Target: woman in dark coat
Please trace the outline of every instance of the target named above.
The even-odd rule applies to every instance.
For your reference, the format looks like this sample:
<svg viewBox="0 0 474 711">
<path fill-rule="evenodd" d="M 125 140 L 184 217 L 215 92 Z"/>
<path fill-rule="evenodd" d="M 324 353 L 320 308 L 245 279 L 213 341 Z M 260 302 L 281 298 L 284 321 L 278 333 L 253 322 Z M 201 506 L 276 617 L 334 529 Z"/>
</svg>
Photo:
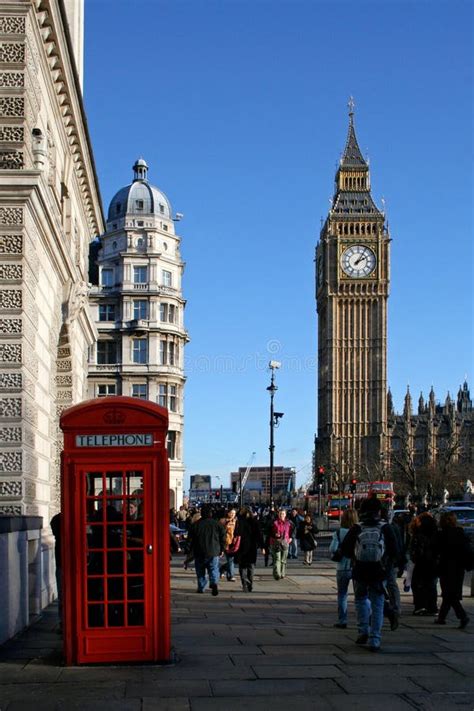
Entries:
<svg viewBox="0 0 474 711">
<path fill-rule="evenodd" d="M 442 602 L 438 616 L 434 622 L 438 624 L 444 624 L 451 606 L 460 622 L 459 629 L 463 629 L 469 624 L 469 618 L 461 603 L 462 597 L 462 591 L 466 562 L 469 556 L 469 541 L 462 528 L 457 527 L 457 519 L 454 512 L 447 511 L 442 513 L 440 517 L 440 531 L 437 538 L 439 561 L 439 572 L 442 598 Z"/>
<path fill-rule="evenodd" d="M 413 615 L 432 615 L 437 613 L 437 579 L 438 575 L 437 562 L 437 543 L 438 531 L 436 523 L 431 513 L 424 512 L 415 518 L 411 525 L 411 538 L 409 548 L 410 557 L 414 564 L 411 583 L 414 607 Z"/>
<path fill-rule="evenodd" d="M 297 536 L 300 542 L 300 547 L 304 554 L 303 564 L 310 566 L 313 560 L 313 553 L 317 545 L 316 537 L 318 530 L 312 519 L 310 514 L 306 513 L 303 520 L 300 523 L 298 527 Z"/>
<path fill-rule="evenodd" d="M 257 557 L 257 552 L 260 547 L 264 553 L 264 543 L 261 529 L 257 520 L 248 507 L 243 507 L 240 511 L 235 532 L 235 536 L 240 538 L 239 548 L 235 555 L 235 562 L 238 563 L 243 592 L 251 592 L 253 588 L 253 575 Z"/>
</svg>

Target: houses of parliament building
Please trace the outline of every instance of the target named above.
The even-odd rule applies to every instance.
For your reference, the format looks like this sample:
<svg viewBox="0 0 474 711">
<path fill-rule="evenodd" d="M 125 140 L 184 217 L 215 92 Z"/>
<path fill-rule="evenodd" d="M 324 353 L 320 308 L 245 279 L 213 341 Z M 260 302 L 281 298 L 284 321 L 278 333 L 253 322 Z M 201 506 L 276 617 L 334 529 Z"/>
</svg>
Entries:
<svg viewBox="0 0 474 711">
<path fill-rule="evenodd" d="M 316 296 L 318 319 L 318 429 L 315 439 L 314 468 L 323 467 L 334 478 L 345 481 L 354 476 L 361 479 L 395 478 L 404 473 L 414 476 L 418 468 L 442 468 L 445 472 L 454 465 L 463 465 L 467 479 L 469 468 L 474 466 L 474 414 L 467 381 L 461 386 L 455 400 L 448 394 L 443 405 L 438 404 L 432 387 L 426 402 L 422 394 L 415 413 L 410 391 L 406 395 L 402 414 L 395 413 L 387 379 L 387 305 L 390 281 L 390 235 L 383 211 L 379 210 L 372 197 L 369 166 L 359 148 L 354 125 L 354 103 L 349 101 L 349 124 L 346 144 L 335 178 L 335 189 L 330 210 L 321 230 L 316 252 Z"/>
</svg>

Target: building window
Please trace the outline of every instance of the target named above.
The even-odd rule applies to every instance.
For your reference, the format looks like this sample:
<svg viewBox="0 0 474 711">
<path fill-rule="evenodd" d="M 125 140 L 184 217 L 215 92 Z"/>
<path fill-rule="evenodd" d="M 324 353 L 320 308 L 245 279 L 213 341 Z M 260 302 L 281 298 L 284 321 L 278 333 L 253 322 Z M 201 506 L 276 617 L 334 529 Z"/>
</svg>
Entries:
<svg viewBox="0 0 474 711">
<path fill-rule="evenodd" d="M 116 384 L 98 384 L 96 392 L 97 397 L 101 397 L 114 396 L 116 395 Z"/>
<path fill-rule="evenodd" d="M 136 397 L 142 399 L 147 399 L 147 386 L 144 382 L 139 384 L 132 384 L 132 397 Z"/>
<path fill-rule="evenodd" d="M 159 205 L 160 213 L 163 214 L 164 214 L 165 209 L 163 204 L 160 203 Z"/>
<path fill-rule="evenodd" d="M 163 407 L 167 408 L 167 385 L 163 384 L 159 384 L 159 389 L 158 404 Z"/>
<path fill-rule="evenodd" d="M 136 209 L 141 210 L 143 209 L 144 205 L 144 201 L 142 200 L 137 200 L 135 201 L 136 207 Z"/>
<path fill-rule="evenodd" d="M 168 345 L 167 341 L 161 339 L 160 344 L 160 364 L 162 365 L 166 365 L 167 363 Z"/>
<path fill-rule="evenodd" d="M 104 341 L 98 341 L 97 346 L 97 364 L 117 364 L 117 344 L 115 341 L 107 340 L 108 341 L 102 340 Z"/>
<path fill-rule="evenodd" d="M 160 321 L 163 322 L 175 323 L 176 315 L 176 306 L 173 304 L 160 303 Z"/>
<path fill-rule="evenodd" d="M 136 320 L 148 320 L 148 301 L 141 299 L 139 300 L 133 300 L 133 318 Z"/>
<path fill-rule="evenodd" d="M 133 266 L 133 279 L 134 283 L 147 283 L 148 279 L 148 270 L 147 266 Z"/>
<path fill-rule="evenodd" d="M 139 339 L 133 339 L 132 344 L 132 359 L 133 363 L 142 364 L 146 364 L 148 361 L 148 339 L 144 338 Z"/>
<path fill-rule="evenodd" d="M 99 304 L 99 321 L 115 321 L 115 304 Z"/>
<path fill-rule="evenodd" d="M 177 386 L 175 385 L 159 384 L 158 399 L 158 404 L 163 407 L 168 409 L 172 412 L 177 412 L 178 399 L 177 396 Z"/>
<path fill-rule="evenodd" d="M 162 270 L 162 282 L 163 286 L 170 287 L 172 286 L 172 274 L 170 271 L 166 270 Z"/>
<path fill-rule="evenodd" d="M 173 342 L 169 342 L 165 340 L 160 340 L 160 365 L 177 365 L 177 350 L 175 345 Z"/>
<path fill-rule="evenodd" d="M 168 361 L 169 365 L 175 365 L 176 359 L 176 350 L 175 345 L 173 342 L 169 342 L 171 343 L 168 343 Z"/>
<path fill-rule="evenodd" d="M 177 412 L 177 386 L 175 385 L 170 385 L 169 388 L 169 410 L 173 412 Z"/>
<path fill-rule="evenodd" d="M 176 431 L 168 431 L 167 440 L 167 446 L 168 458 L 173 461 L 176 457 Z"/>
<path fill-rule="evenodd" d="M 114 270 L 110 268 L 102 268 L 101 273 L 101 285 L 104 287 L 111 287 L 113 286 L 114 276 Z"/>
</svg>

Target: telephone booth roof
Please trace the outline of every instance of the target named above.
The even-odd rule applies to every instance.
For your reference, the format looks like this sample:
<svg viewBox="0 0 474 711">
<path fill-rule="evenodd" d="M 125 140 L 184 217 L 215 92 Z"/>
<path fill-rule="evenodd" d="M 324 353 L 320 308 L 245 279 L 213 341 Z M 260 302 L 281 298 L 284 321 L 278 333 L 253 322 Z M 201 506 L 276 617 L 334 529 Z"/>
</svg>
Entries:
<svg viewBox="0 0 474 711">
<path fill-rule="evenodd" d="M 110 396 L 112 397 L 98 398 L 85 401 L 69 408 L 62 413 L 60 420 L 61 429 L 65 432 L 73 430 L 110 429 L 116 430 L 145 427 L 150 428 L 168 428 L 168 410 L 150 401 L 126 396 Z"/>
</svg>

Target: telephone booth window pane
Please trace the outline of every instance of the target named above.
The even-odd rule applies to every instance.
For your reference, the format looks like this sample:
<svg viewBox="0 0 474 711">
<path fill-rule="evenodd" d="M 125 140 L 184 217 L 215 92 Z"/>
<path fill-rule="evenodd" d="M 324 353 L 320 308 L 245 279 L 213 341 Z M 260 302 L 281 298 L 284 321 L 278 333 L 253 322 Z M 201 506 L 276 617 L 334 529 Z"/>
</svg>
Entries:
<svg viewBox="0 0 474 711">
<path fill-rule="evenodd" d="M 126 526 L 126 536 L 127 548 L 138 548 L 143 546 L 143 525 L 138 523 L 134 523 Z"/>
<path fill-rule="evenodd" d="M 123 481 L 122 472 L 106 472 L 107 492 L 107 498 L 110 498 L 112 496 L 120 496 L 123 492 Z"/>
<path fill-rule="evenodd" d="M 104 601 L 104 586 L 103 579 L 99 578 L 89 578 L 87 582 L 88 590 L 88 599 L 91 601 Z"/>
<path fill-rule="evenodd" d="M 107 574 L 118 574 L 123 573 L 123 554 L 120 550 L 120 552 L 107 552 Z"/>
<path fill-rule="evenodd" d="M 144 626 L 144 603 L 134 603 L 128 605 L 128 626 Z"/>
<path fill-rule="evenodd" d="M 124 584 L 122 576 L 119 578 L 115 577 L 108 579 L 108 584 L 107 588 L 108 594 L 108 600 L 124 600 Z"/>
<path fill-rule="evenodd" d="M 133 577 L 127 577 L 127 596 L 128 600 L 143 600 L 144 595 L 143 576 L 135 576 Z"/>
<path fill-rule="evenodd" d="M 104 528 L 102 524 L 96 524 L 88 527 L 88 533 L 87 537 L 89 549 L 101 549 L 104 547 L 103 543 L 104 537 L 103 539 Z"/>
<path fill-rule="evenodd" d="M 108 604 L 108 627 L 123 627 L 125 623 L 124 616 L 124 604 Z"/>
<path fill-rule="evenodd" d="M 142 472 L 132 471 L 127 471 L 125 475 L 125 493 L 129 496 L 134 495 L 132 496 L 143 497 L 143 476 Z"/>
<path fill-rule="evenodd" d="M 127 573 L 143 573 L 144 569 L 143 564 L 143 551 L 132 551 L 128 553 L 127 560 Z"/>
<path fill-rule="evenodd" d="M 91 473 L 87 473 L 86 478 L 86 496 L 91 497 L 91 496 L 96 497 L 101 495 L 104 488 L 103 476 L 103 472 L 93 472 Z"/>
<path fill-rule="evenodd" d="M 115 524 L 108 524 L 106 528 L 107 528 L 107 549 L 122 548 L 122 527 Z"/>
<path fill-rule="evenodd" d="M 104 554 L 101 552 L 93 552 L 88 555 L 87 571 L 89 575 L 102 575 L 104 572 Z"/>
<path fill-rule="evenodd" d="M 97 499 L 95 500 L 87 500 L 86 504 L 87 516 L 87 521 L 95 521 L 103 519 L 103 503 L 101 499 Z"/>
<path fill-rule="evenodd" d="M 99 605 L 88 605 L 88 627 L 104 627 L 104 605 Z"/>
</svg>

